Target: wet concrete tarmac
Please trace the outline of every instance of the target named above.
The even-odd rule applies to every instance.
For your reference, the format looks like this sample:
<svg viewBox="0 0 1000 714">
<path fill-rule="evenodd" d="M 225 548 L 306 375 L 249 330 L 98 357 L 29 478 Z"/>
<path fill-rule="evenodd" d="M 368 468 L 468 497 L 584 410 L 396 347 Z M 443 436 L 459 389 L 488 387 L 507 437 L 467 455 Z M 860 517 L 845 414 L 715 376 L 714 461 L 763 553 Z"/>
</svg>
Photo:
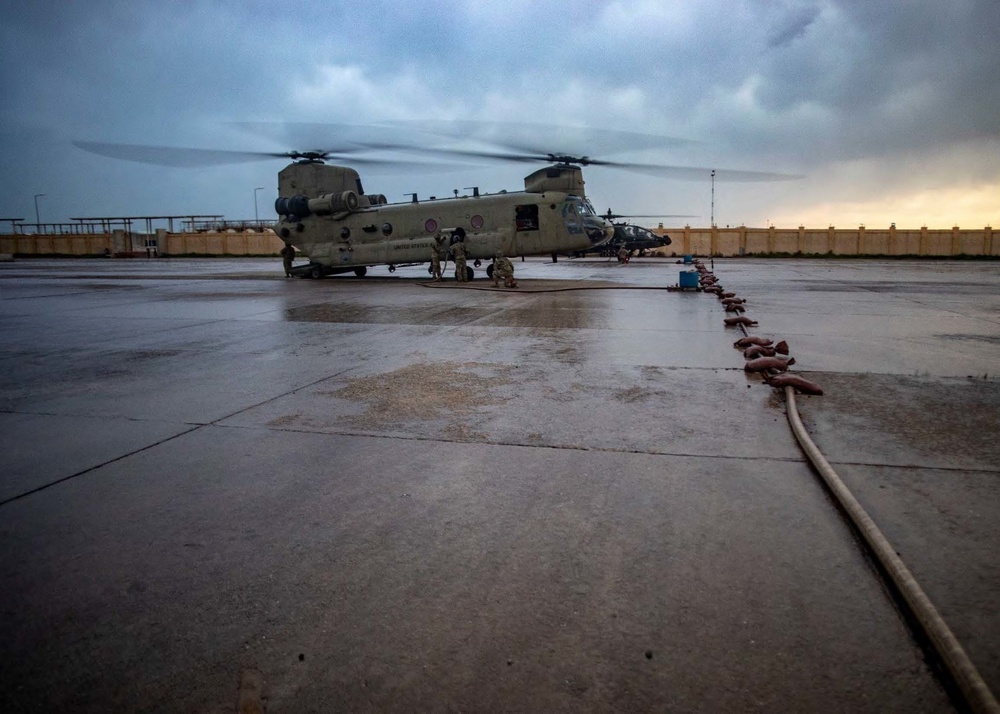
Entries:
<svg viewBox="0 0 1000 714">
<path fill-rule="evenodd" d="M 268 711 L 952 711 L 953 701 L 880 574 L 805 462 L 785 421 L 783 397 L 744 372 L 721 306 L 711 295 L 655 290 L 677 282 L 678 266 L 668 260 L 515 262 L 520 292 L 424 285 L 421 267 L 318 281 L 281 279 L 276 261 L 29 261 L 0 265 L 0 472 L 0 660 L 4 711 L 232 711 L 248 673 L 262 680 Z M 788 340 L 799 372 L 823 384 L 826 396 L 799 398 L 800 412 L 815 441 L 899 551 L 994 690 L 1000 690 L 1000 440 L 1000 264 L 963 262 L 726 260 L 714 263 L 722 283 L 748 299 L 755 332 Z"/>
</svg>

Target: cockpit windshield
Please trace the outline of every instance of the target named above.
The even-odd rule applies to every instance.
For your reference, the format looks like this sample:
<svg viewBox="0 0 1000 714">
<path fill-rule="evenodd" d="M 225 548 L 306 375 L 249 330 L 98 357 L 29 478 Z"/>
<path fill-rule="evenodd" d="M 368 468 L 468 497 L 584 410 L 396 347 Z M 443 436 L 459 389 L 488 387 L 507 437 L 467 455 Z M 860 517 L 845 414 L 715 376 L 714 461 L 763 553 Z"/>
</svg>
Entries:
<svg viewBox="0 0 1000 714">
<path fill-rule="evenodd" d="M 588 199 L 577 196 L 568 196 L 564 204 L 562 213 L 567 229 L 571 234 L 585 232 L 594 245 L 607 241 L 613 234 L 613 230 L 596 212 Z"/>
</svg>

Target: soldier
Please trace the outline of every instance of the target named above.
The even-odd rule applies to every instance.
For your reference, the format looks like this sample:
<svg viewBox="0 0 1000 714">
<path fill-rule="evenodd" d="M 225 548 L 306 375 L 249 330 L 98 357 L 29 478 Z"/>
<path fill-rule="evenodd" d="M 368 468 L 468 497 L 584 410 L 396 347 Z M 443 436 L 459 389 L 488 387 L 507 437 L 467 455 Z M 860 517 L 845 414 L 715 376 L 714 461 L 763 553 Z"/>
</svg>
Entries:
<svg viewBox="0 0 1000 714">
<path fill-rule="evenodd" d="M 493 279 L 494 287 L 498 287 L 501 278 L 504 282 L 505 287 L 512 288 L 519 287 L 514 279 L 513 274 L 514 270 L 511 261 L 503 255 L 501 251 L 497 251 L 494 261 L 493 272 Z"/>
<path fill-rule="evenodd" d="M 463 237 L 459 237 L 453 246 L 452 251 L 456 268 L 456 277 L 459 282 L 464 282 L 468 281 L 466 264 L 467 252 Z"/>
<path fill-rule="evenodd" d="M 444 246 L 444 236 L 438 233 L 434 239 L 434 243 L 431 247 L 431 262 L 433 277 L 433 281 L 442 281 L 442 275 L 441 259 Z"/>
<path fill-rule="evenodd" d="M 291 270 L 295 253 L 294 247 L 287 242 L 280 252 L 283 259 L 283 265 L 286 278 L 291 276 Z"/>
</svg>

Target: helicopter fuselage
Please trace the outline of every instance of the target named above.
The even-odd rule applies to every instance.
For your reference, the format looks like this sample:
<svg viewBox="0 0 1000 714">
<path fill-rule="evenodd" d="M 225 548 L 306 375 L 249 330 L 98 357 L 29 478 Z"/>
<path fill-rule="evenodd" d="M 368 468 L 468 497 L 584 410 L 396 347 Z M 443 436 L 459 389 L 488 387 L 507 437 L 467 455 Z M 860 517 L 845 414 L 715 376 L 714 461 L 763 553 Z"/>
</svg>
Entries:
<svg viewBox="0 0 1000 714">
<path fill-rule="evenodd" d="M 575 254 L 581 256 L 591 253 L 596 253 L 606 256 L 614 256 L 623 248 L 630 254 L 637 252 L 642 255 L 645 251 L 668 246 L 673 241 L 667 236 L 662 236 L 655 234 L 647 228 L 631 224 L 613 223 L 614 234 L 612 238 L 603 244 L 579 251 Z"/>
<path fill-rule="evenodd" d="M 564 254 L 589 248 L 609 240 L 614 228 L 596 213 L 585 196 L 538 185 L 537 172 L 525 180 L 529 191 L 466 196 L 388 204 L 382 196 L 360 194 L 361 183 L 353 169 L 321 165 L 314 167 L 292 165 L 282 172 L 276 209 L 283 216 L 275 228 L 280 236 L 316 264 L 337 271 L 383 264 L 392 266 L 428 262 L 437 235 L 445 235 L 450 245 L 463 238 L 470 259 L 490 259 L 499 251 L 506 256 Z M 574 188 L 563 169 L 559 188 Z M 583 178 L 577 176 L 581 195 Z M 331 181 L 321 179 L 325 171 Z"/>
</svg>

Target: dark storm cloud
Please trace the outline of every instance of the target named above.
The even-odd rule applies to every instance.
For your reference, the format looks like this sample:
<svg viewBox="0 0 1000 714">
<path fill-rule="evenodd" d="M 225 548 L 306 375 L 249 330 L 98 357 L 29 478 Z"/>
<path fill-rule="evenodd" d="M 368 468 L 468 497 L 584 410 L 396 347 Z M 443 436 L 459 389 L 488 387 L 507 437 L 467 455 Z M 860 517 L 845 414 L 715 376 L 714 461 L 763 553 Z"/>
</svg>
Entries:
<svg viewBox="0 0 1000 714">
<path fill-rule="evenodd" d="M 833 158 L 851 158 L 926 148 L 964 139 L 1000 136 L 1000 86 L 993 78 L 1000 74 L 1000 52 L 996 50 L 995 28 L 1000 27 L 1000 4 L 992 2 L 962 2 L 949 4 L 902 2 L 829 2 L 810 24 L 809 39 L 774 47 L 759 63 L 758 102 L 768 115 L 778 117 L 799 107 L 810 107 L 830 120 L 829 134 L 821 143 Z"/>
<path fill-rule="evenodd" d="M 818 7 L 806 7 L 789 13 L 772 32 L 768 40 L 768 46 L 773 48 L 788 45 L 803 35 L 817 18 L 820 10 Z"/>
<path fill-rule="evenodd" d="M 997 141 L 1000 130 L 1000 58 L 995 35 L 1000 23 L 1000 4 L 994 0 L 961 0 L 947 4 L 917 0 L 844 0 L 565 2 L 443 0 L 419 3 L 374 0 L 364 3 L 113 2 L 0 4 L 0 89 L 3 93 L 0 214 L 26 214 L 33 193 L 45 192 L 47 209 L 54 214 L 209 212 L 245 217 L 253 212 L 253 188 L 264 185 L 273 196 L 278 163 L 191 170 L 145 167 L 87 154 L 72 146 L 70 139 L 240 150 L 322 149 L 328 135 L 321 125 L 306 133 L 243 131 L 230 122 L 285 121 L 351 124 L 404 119 L 471 119 L 571 124 L 686 137 L 698 143 L 636 153 L 632 158 L 667 163 L 820 174 L 839 161 L 909 161 L 927 155 L 940 175 L 997 175 L 985 149 L 973 166 L 946 158 L 955 144 Z M 518 165 L 462 174 L 454 182 L 512 189 L 524 173 Z M 387 193 L 450 191 L 451 179 L 428 176 L 425 184 L 389 175 L 384 181 Z M 587 184 L 626 201 L 637 183 L 592 171 Z M 791 200 L 795 187 L 770 193 Z M 671 196 L 689 190 L 671 187 Z"/>
</svg>

